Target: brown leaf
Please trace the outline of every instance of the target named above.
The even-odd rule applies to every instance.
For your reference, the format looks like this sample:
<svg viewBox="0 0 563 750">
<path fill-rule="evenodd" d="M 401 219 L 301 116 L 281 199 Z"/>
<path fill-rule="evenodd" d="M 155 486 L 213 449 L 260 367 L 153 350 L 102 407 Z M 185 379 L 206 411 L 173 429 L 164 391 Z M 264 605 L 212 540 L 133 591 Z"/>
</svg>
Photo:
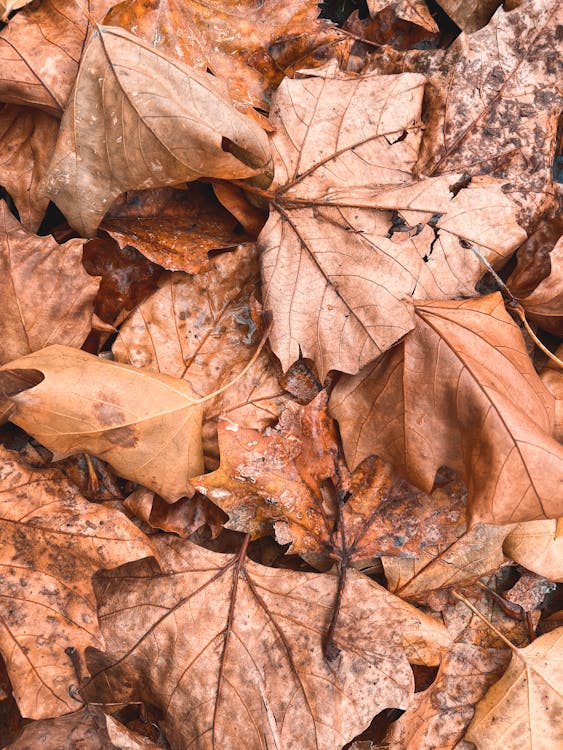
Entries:
<svg viewBox="0 0 563 750">
<path fill-rule="evenodd" d="M 105 597 L 99 613 L 108 645 L 107 654 L 90 652 L 89 661 L 94 683 L 82 690 L 92 699 L 128 701 L 134 697 L 168 709 L 162 726 L 171 744 L 179 750 L 216 746 L 235 748 L 262 747 L 315 747 L 319 750 L 338 749 L 370 723 L 372 716 L 385 706 L 407 706 L 412 690 L 412 677 L 404 652 L 404 643 L 419 629 L 432 626 L 426 638 L 442 637 L 443 627 L 359 574 L 351 572 L 341 611 L 341 618 L 335 639 L 341 655 L 330 665 L 323 656 L 322 641 L 330 620 L 337 579 L 330 575 L 301 573 L 263 567 L 242 557 L 216 554 L 185 541 L 166 539 L 158 542 L 167 575 L 158 574 L 150 564 L 126 566 L 98 580 Z"/>
<path fill-rule="evenodd" d="M 189 478 L 202 472 L 201 427 L 202 406 L 194 402 L 195 394 L 187 383 L 179 379 L 99 358 L 84 352 L 60 346 L 52 346 L 10 363 L 10 368 L 37 369 L 45 376 L 38 386 L 12 397 L 17 409 L 10 419 L 52 451 L 56 459 L 80 452 L 87 452 L 106 460 L 119 475 L 144 485 L 171 502 L 193 492 Z"/>
<path fill-rule="evenodd" d="M 478 750 L 495 750 L 501 746 L 507 750 L 519 748 L 546 750 L 559 747 L 563 744 L 563 727 L 561 720 L 563 709 L 563 627 L 541 636 L 524 649 L 514 649 L 510 665 L 501 679 L 491 687 L 486 695 L 477 705 L 474 717 L 466 734 L 466 739 L 476 744 Z"/>
<path fill-rule="evenodd" d="M 95 297 L 99 286 L 99 279 L 88 275 L 81 264 L 83 240 L 74 239 L 60 246 L 50 236 L 41 237 L 28 233 L 11 214 L 4 201 L 0 201 L 0 294 L 2 301 L 0 320 L 2 327 L 2 337 L 0 345 L 0 363 L 4 363 L 54 343 L 80 347 L 90 331 Z"/>
<path fill-rule="evenodd" d="M 470 34 L 487 25 L 498 7 L 502 4 L 501 0 L 440 0 L 439 4 L 453 21 L 466 33 Z"/>
<path fill-rule="evenodd" d="M 165 276 L 161 279 L 158 290 L 135 310 L 121 328 L 113 349 L 116 360 L 183 379 L 198 396 L 202 397 L 223 386 L 242 371 L 256 350 L 256 327 L 251 316 L 249 298 L 258 280 L 258 255 L 255 246 L 250 244 L 231 253 L 223 254 L 211 260 L 207 272 L 194 276 L 178 273 Z M 275 421 L 288 397 L 279 385 L 269 354 L 264 350 L 245 376 L 222 394 L 204 404 L 205 430 L 205 453 L 207 457 L 217 456 L 216 421 L 222 411 L 242 425 L 263 428 Z"/>
<path fill-rule="evenodd" d="M 535 289 L 531 294 L 521 301 L 528 317 L 535 322 L 542 328 L 558 336 L 563 336 L 563 235 L 555 245 L 549 256 L 551 267 L 551 272 Z"/>
<path fill-rule="evenodd" d="M 157 750 L 157 745 L 148 739 L 134 733 L 111 717 L 104 714 L 99 708 L 90 705 L 65 716 L 34 722 L 25 726 L 20 737 L 6 748 L 6 750 L 36 750 L 40 747 L 44 750 L 117 750 Z"/>
<path fill-rule="evenodd" d="M 386 8 L 391 6 L 398 17 L 413 24 L 420 26 L 430 32 L 434 33 L 438 31 L 437 25 L 430 13 L 426 4 L 425 0 L 367 0 L 369 12 L 372 17 Z"/>
<path fill-rule="evenodd" d="M 47 198 L 40 193 L 39 186 L 47 170 L 57 137 L 58 123 L 54 117 L 38 110 L 12 105 L 4 105 L 0 112 L 0 182 L 10 194 L 18 210 L 23 227 L 28 231 L 34 232 L 39 228 L 49 202 Z"/>
<path fill-rule="evenodd" d="M 129 190 L 172 185 L 206 176 L 230 179 L 241 179 L 264 172 L 270 159 L 266 134 L 256 123 L 237 111 L 225 94 L 219 81 L 211 75 L 194 70 L 163 55 L 128 32 L 117 28 L 100 26 L 90 39 L 84 51 L 70 102 L 64 114 L 57 144 L 45 183 L 46 193 L 62 210 L 70 224 L 85 237 L 93 235 L 107 210 L 118 195 Z"/>
<path fill-rule="evenodd" d="M 276 132 L 271 136 L 277 187 L 271 193 L 271 214 L 258 240 L 261 251 L 264 307 L 273 311 L 272 347 L 286 369 L 301 355 L 314 360 L 322 380 L 331 368 L 354 374 L 414 327 L 412 296 L 437 298 L 475 293 L 474 286 L 484 271 L 471 249 L 473 245 L 495 265 L 501 265 L 526 236 L 514 220 L 513 205 L 494 180 L 482 179 L 468 185 L 461 174 L 415 182 L 413 172 L 421 136 L 419 119 L 425 79 L 416 75 L 385 76 L 344 74 L 329 67 L 298 80 L 285 80 L 276 93 L 271 120 Z M 390 211 L 396 211 L 412 231 L 393 233 Z"/>
<path fill-rule="evenodd" d="M 482 521 L 500 524 L 562 515 L 561 494 L 563 448 L 551 438 L 554 408 L 553 399 L 538 377 L 528 356 L 520 331 L 505 311 L 501 296 L 496 293 L 475 300 L 420 303 L 416 305 L 417 328 L 402 343 L 356 376 L 342 378 L 333 392 L 330 409 L 339 422 L 349 463 L 354 467 L 368 455 L 377 454 L 390 461 L 409 480 L 426 491 L 431 488 L 438 468 L 445 464 L 463 476 L 468 488 L 468 510 L 473 524 Z"/>
<path fill-rule="evenodd" d="M 563 444 L 563 372 L 560 366 L 549 359 L 541 373 L 541 379 L 543 383 L 555 399 L 555 418 L 553 434 L 554 438 Z M 563 343 L 558 348 L 555 353 L 559 360 L 563 362 Z"/>
<path fill-rule="evenodd" d="M 474 704 L 482 698 L 491 684 L 495 682 L 506 667 L 509 657 L 504 649 L 489 649 L 462 643 L 455 643 L 443 659 L 434 682 L 424 691 L 415 694 L 412 704 L 400 718 L 393 723 L 384 741 L 384 747 L 390 750 L 404 750 L 411 748 L 418 750 L 461 750 L 463 746 L 456 744 L 461 740 L 474 713 Z"/>
<path fill-rule="evenodd" d="M 250 239 L 243 232 L 235 233 L 238 221 L 214 199 L 210 188 L 197 182 L 183 190 L 168 188 L 139 192 L 131 191 L 115 202 L 100 227 L 117 241 L 122 249 L 128 245 L 136 247 L 145 257 L 167 269 L 195 274 L 208 269 L 209 265 L 208 253 L 213 250 L 233 248 Z"/>
<path fill-rule="evenodd" d="M 529 296 L 536 288 L 551 272 L 551 263 L 550 254 L 563 233 L 563 213 L 551 219 L 543 221 L 540 226 L 518 249 L 516 256 L 517 264 L 516 269 L 512 272 L 507 281 L 507 285 L 514 296 L 520 299 Z"/>
<path fill-rule="evenodd" d="M 561 519 L 554 519 L 541 521 L 531 521 L 520 524 L 510 533 L 504 542 L 503 549 L 506 556 L 528 569 L 550 580 L 563 582 L 563 527 Z"/>
<path fill-rule="evenodd" d="M 0 33 L 0 100 L 11 103 L 38 107 L 56 116 L 60 115 L 66 104 L 73 86 L 88 29 L 86 14 L 76 3 L 69 3 L 64 0 L 44 0 L 18 13 Z M 100 22 L 113 3 L 113 0 L 85 0 L 83 4 L 92 17 Z"/>
<path fill-rule="evenodd" d="M 2 475 L 0 486 L 0 534 L 1 540 L 0 610 L 3 626 L 0 630 L 0 647 L 4 656 L 20 711 L 24 717 L 44 718 L 69 712 L 76 708 L 76 701 L 69 696 L 69 686 L 77 681 L 70 658 L 65 653 L 65 648 L 75 647 L 80 655 L 87 645 L 102 647 L 104 642 L 98 627 L 91 577 L 96 570 L 115 566 L 131 560 L 153 555 L 155 551 L 147 539 L 122 513 L 86 502 L 57 469 L 31 470 L 13 454 L 1 446 Z"/>
<path fill-rule="evenodd" d="M 31 3 L 33 0 L 0 0 L 0 21 L 7 22 L 10 14 L 11 13 Z"/>
</svg>

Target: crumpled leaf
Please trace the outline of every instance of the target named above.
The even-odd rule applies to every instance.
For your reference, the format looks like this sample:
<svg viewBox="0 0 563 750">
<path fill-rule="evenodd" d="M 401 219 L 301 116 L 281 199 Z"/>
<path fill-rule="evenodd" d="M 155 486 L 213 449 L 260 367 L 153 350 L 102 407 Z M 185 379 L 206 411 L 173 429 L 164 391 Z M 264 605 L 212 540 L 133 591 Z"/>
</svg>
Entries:
<svg viewBox="0 0 563 750">
<path fill-rule="evenodd" d="M 549 256 L 551 267 L 550 274 L 535 289 L 531 294 L 520 301 L 528 317 L 535 322 L 542 328 L 558 336 L 563 336 L 563 235 L 555 245 Z"/>
<path fill-rule="evenodd" d="M 41 111 L 14 105 L 4 105 L 0 110 L 0 183 L 10 194 L 18 210 L 21 223 L 27 231 L 34 232 L 39 228 L 48 205 L 48 199 L 40 193 L 39 187 L 48 166 L 57 137 L 58 123 L 54 117 Z"/>
<path fill-rule="evenodd" d="M 0 0 L 0 21 L 7 22 L 10 13 L 14 11 L 24 7 L 29 4 L 33 0 Z"/>
<path fill-rule="evenodd" d="M 502 179 L 511 198 L 519 206 L 518 221 L 527 229 L 532 228 L 537 220 L 557 210 L 560 188 L 553 180 L 552 167 L 556 144 L 557 122 L 563 105 L 558 58 L 558 30 L 562 22 L 563 7 L 558 0 L 529 0 L 508 14 L 500 8 L 485 28 L 470 35 L 463 34 L 446 50 L 417 50 L 399 53 L 387 48 L 371 55 L 365 69 L 382 73 L 411 72 L 422 73 L 428 77 L 423 115 L 425 128 L 416 172 L 429 176 L 457 172 L 466 172 L 473 175 L 486 174 Z"/>
<path fill-rule="evenodd" d="M 0 616 L 3 624 L 0 630 L 0 647 L 6 663 L 19 709 L 24 717 L 43 718 L 63 714 L 76 709 L 76 701 L 69 696 L 69 686 L 77 681 L 71 660 L 65 653 L 66 648 L 75 647 L 81 657 L 86 646 L 103 647 L 104 642 L 98 627 L 91 577 L 100 568 L 110 568 L 132 560 L 156 554 L 148 539 L 120 512 L 87 502 L 57 469 L 32 470 L 13 453 L 1 446 L 2 474 L 0 482 Z"/>
<path fill-rule="evenodd" d="M 402 343 L 356 376 L 341 378 L 332 395 L 331 412 L 338 420 L 349 465 L 355 466 L 368 455 L 377 454 L 389 461 L 411 482 L 427 492 L 432 487 L 437 469 L 444 464 L 458 472 L 468 486 L 468 510 L 472 525 L 480 521 L 498 524 L 562 516 L 563 447 L 551 438 L 554 414 L 553 398 L 539 379 L 529 358 L 519 329 L 506 312 L 500 293 L 463 301 L 416 303 L 417 327 Z"/>
<path fill-rule="evenodd" d="M 44 750 L 112 750 L 158 750 L 157 746 L 147 738 L 132 732 L 112 717 L 105 714 L 96 706 L 88 705 L 66 716 L 34 722 L 25 726 L 22 733 L 15 742 L 7 746 L 6 750 L 36 750 L 40 747 Z"/>
<path fill-rule="evenodd" d="M 516 253 L 517 266 L 507 279 L 507 285 L 514 296 L 518 298 L 524 298 L 530 295 L 537 287 L 551 273 L 551 263 L 550 254 L 563 233 L 563 213 L 551 219 L 543 221 L 535 232 L 529 236 Z"/>
<path fill-rule="evenodd" d="M 45 191 L 63 212 L 71 225 L 83 236 L 93 235 L 113 200 L 121 193 L 131 190 L 172 185 L 204 176 L 231 179 L 242 179 L 265 171 L 270 159 L 266 134 L 259 125 L 236 110 L 225 94 L 219 81 L 209 74 L 196 71 L 163 55 L 128 32 L 117 28 L 101 26 L 91 36 L 83 53 L 72 96 L 62 119 L 60 133 L 45 184 Z"/>
<path fill-rule="evenodd" d="M 486 179 L 469 185 L 461 173 L 415 183 L 413 173 L 421 137 L 420 120 L 424 79 L 416 75 L 381 76 L 340 73 L 329 67 L 297 80 L 286 79 L 275 94 L 271 120 L 276 132 L 271 136 L 277 186 L 270 192 L 271 214 L 257 241 L 261 250 L 264 307 L 273 311 L 272 346 L 285 371 L 300 355 L 314 360 L 322 380 L 331 368 L 353 374 L 398 340 L 414 326 L 412 296 L 437 298 L 471 293 L 484 270 L 471 250 L 471 242 L 495 265 L 503 262 L 526 236 L 514 220 L 514 209 L 497 182 Z M 397 211 L 413 231 L 392 233 L 391 211 Z"/>
<path fill-rule="evenodd" d="M 0 341 L 0 364 L 5 363 L 54 343 L 77 347 L 81 346 L 91 330 L 94 302 L 101 280 L 87 274 L 81 263 L 84 240 L 73 239 L 60 246 L 50 236 L 40 237 L 27 232 L 10 212 L 5 202 L 0 200 L 0 296 L 2 300 L 0 319 L 2 334 Z"/>
<path fill-rule="evenodd" d="M 426 4 L 425 0 L 367 0 L 367 4 L 369 12 L 372 17 L 389 6 L 393 8 L 398 17 L 413 24 L 420 26 L 430 32 L 434 33 L 438 31 L 438 27 L 431 15 Z"/>
<path fill-rule="evenodd" d="M 474 742 L 479 750 L 496 750 L 500 747 L 510 750 L 529 748 L 535 750 L 551 750 L 563 744 L 563 727 L 561 720 L 563 709 L 563 628 L 559 628 L 543 635 L 524 648 L 514 650 L 509 667 L 501 679 L 491 687 L 483 699 L 477 704 L 475 714 L 466 734 L 466 740 Z"/>
<path fill-rule="evenodd" d="M 439 0 L 439 4 L 446 12 L 451 19 L 466 33 L 470 34 L 487 25 L 497 8 L 502 4 L 501 0 Z"/>
<path fill-rule="evenodd" d="M 194 491 L 188 478 L 202 472 L 201 425 L 202 408 L 190 386 L 183 380 L 99 358 L 81 351 L 61 346 L 51 346 L 10 363 L 10 368 L 35 369 L 44 374 L 44 379 L 38 386 L 11 397 L 17 411 L 9 419 L 52 451 L 57 459 L 79 452 L 88 452 L 108 462 L 119 475 L 142 484 L 171 502 Z"/>
<path fill-rule="evenodd" d="M 329 623 L 338 580 L 333 576 L 267 568 L 238 556 L 216 554 L 183 540 L 166 538 L 157 542 L 166 574 L 159 573 L 148 561 L 139 565 L 123 567 L 98 580 L 104 599 L 100 604 L 100 617 L 108 646 L 106 654 L 90 651 L 88 659 L 93 681 L 81 691 L 91 700 L 119 701 L 144 700 L 167 710 L 162 726 L 171 744 L 179 750 L 215 747 L 314 747 L 323 750 L 338 749 L 369 724 L 374 714 L 386 706 L 407 706 L 414 685 L 404 652 L 404 646 L 421 628 L 426 639 L 442 635 L 443 626 L 354 571 L 350 574 L 335 638 L 340 654 L 330 665 L 323 656 L 322 641 Z"/>
<path fill-rule="evenodd" d="M 208 271 L 195 276 L 178 273 L 163 277 L 156 292 L 135 309 L 121 328 L 113 348 L 115 360 L 183 379 L 199 397 L 203 397 L 223 386 L 241 372 L 255 352 L 257 336 L 249 305 L 249 299 L 258 281 L 258 252 L 252 243 L 233 252 L 223 254 L 211 260 Z M 217 456 L 217 419 L 221 411 L 244 426 L 263 428 L 275 421 L 288 397 L 279 384 L 269 354 L 264 350 L 245 376 L 223 393 L 204 404 L 204 450 L 208 460 Z"/>
<path fill-rule="evenodd" d="M 59 117 L 68 100 L 76 75 L 80 58 L 89 27 L 87 18 L 80 5 L 62 0 L 44 0 L 40 3 L 24 9 L 11 19 L 7 27 L 0 32 L 0 101 L 37 107 Z M 95 20 L 101 21 L 115 0 L 85 0 L 82 4 Z"/>
<path fill-rule="evenodd" d="M 120 26 L 132 31 L 159 50 L 199 70 L 211 70 L 215 76 L 225 80 L 230 98 L 248 107 L 268 109 L 271 94 L 283 77 L 284 66 L 280 56 L 286 46 L 290 46 L 290 57 L 298 60 L 301 67 L 309 66 L 314 59 L 312 55 L 325 45 L 331 49 L 339 39 L 346 39 L 342 32 L 326 19 L 318 19 L 318 3 L 314 0 L 294 4 L 281 0 L 265 0 L 259 3 L 254 0 L 211 2 L 171 0 L 153 0 L 149 6 L 142 0 L 125 0 L 114 7 L 105 19 L 106 24 Z"/>
<path fill-rule="evenodd" d="M 563 582 L 563 522 L 560 518 L 541 521 L 531 521 L 520 524 L 510 533 L 504 542 L 503 549 L 506 556 L 528 569 L 552 581 Z"/>
</svg>

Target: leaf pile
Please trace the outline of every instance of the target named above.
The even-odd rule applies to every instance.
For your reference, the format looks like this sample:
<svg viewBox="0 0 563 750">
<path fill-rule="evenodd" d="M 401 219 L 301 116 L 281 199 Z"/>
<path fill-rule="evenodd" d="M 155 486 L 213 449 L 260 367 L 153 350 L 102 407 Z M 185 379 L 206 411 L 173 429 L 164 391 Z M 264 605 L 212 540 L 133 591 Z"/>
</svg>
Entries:
<svg viewBox="0 0 563 750">
<path fill-rule="evenodd" d="M 557 0 L 481 1 L 370 0 L 366 19 L 348 3 L 322 2 L 323 19 L 314 0 L 225 3 L 170 0 L 72 3 L 8 0 L 0 4 L 0 324 L 0 748 L 31 749 L 228 750 L 360 750 L 509 750 L 562 747 L 562 666 L 563 410 L 563 223 L 555 163 L 561 158 L 561 5 Z"/>
</svg>

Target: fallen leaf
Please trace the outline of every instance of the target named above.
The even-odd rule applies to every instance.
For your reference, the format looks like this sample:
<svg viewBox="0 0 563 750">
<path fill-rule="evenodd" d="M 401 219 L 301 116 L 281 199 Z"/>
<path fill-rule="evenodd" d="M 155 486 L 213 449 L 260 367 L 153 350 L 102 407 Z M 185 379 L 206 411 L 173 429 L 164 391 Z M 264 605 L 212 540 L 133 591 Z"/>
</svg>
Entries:
<svg viewBox="0 0 563 750">
<path fill-rule="evenodd" d="M 71 660 L 65 653 L 66 648 L 75 647 L 81 659 L 84 647 L 94 645 L 102 648 L 104 642 L 98 627 L 91 577 L 97 569 L 114 567 L 128 561 L 156 554 L 155 550 L 143 534 L 121 513 L 85 501 L 57 469 L 32 470 L 13 453 L 1 446 L 2 470 L 0 489 L 0 533 L 1 539 L 0 612 L 1 616 L 0 645 L 8 670 L 19 709 L 24 717 L 40 719 L 63 714 L 76 709 L 77 703 L 69 696 L 69 686 L 77 681 Z"/>
<path fill-rule="evenodd" d="M 10 416 L 15 410 L 15 406 L 11 400 L 11 396 L 29 388 L 33 387 L 42 381 L 43 376 L 39 371 L 11 369 L 12 370 L 5 370 L 0 381 L 0 425 L 8 421 Z"/>
<path fill-rule="evenodd" d="M 192 69 L 163 55 L 128 32 L 114 27 L 100 26 L 91 36 L 83 53 L 72 96 L 63 117 L 59 136 L 45 184 L 45 192 L 61 210 L 71 225 L 83 236 L 92 236 L 114 199 L 128 190 L 166 186 L 197 179 L 202 176 L 237 179 L 253 176 L 267 169 L 270 158 L 266 134 L 254 121 L 237 111 L 226 96 L 220 82 L 212 76 Z"/>
<path fill-rule="evenodd" d="M 525 297 L 521 301 L 528 317 L 535 322 L 542 328 L 558 336 L 563 336 L 563 235 L 555 245 L 549 256 L 551 268 L 549 276 L 542 281 L 529 296 Z"/>
<path fill-rule="evenodd" d="M 10 368 L 35 369 L 44 374 L 44 380 L 37 386 L 11 398 L 17 409 L 10 419 L 54 453 L 55 460 L 80 452 L 87 452 L 106 460 L 119 475 L 152 489 L 170 502 L 194 492 L 188 478 L 202 472 L 201 427 L 202 408 L 190 386 L 180 379 L 99 358 L 81 351 L 61 346 L 52 346 L 10 363 Z"/>
<path fill-rule="evenodd" d="M 14 105 L 4 105 L 0 110 L 0 183 L 10 194 L 18 210 L 21 223 L 27 231 L 34 232 L 39 228 L 48 205 L 48 198 L 41 195 L 39 187 L 47 169 L 57 137 L 58 123 L 54 117 L 41 111 Z"/>
<path fill-rule="evenodd" d="M 7 22 L 10 14 L 15 11 L 28 5 L 33 0 L 0 0 L 0 21 Z"/>
<path fill-rule="evenodd" d="M 447 465 L 461 476 L 468 486 L 468 512 L 472 523 L 485 522 L 500 524 L 562 516 L 561 495 L 563 448 L 552 438 L 554 402 L 534 370 L 519 329 L 506 312 L 499 292 L 481 298 L 459 301 L 417 303 L 416 308 L 417 327 L 402 343 L 356 376 L 341 378 L 332 395 L 331 411 L 338 421 L 349 465 L 354 467 L 367 456 L 376 454 L 389 461 L 411 482 L 425 491 L 431 490 L 438 467 Z"/>
<path fill-rule="evenodd" d="M 563 444 L 563 372 L 558 364 L 548 360 L 540 375 L 542 381 L 554 398 L 555 400 L 555 420 L 553 434 L 554 438 Z M 563 362 L 563 343 L 558 348 L 555 353 L 559 360 Z"/>
<path fill-rule="evenodd" d="M 162 726 L 171 744 L 181 750 L 190 747 L 315 747 L 319 750 L 338 749 L 369 724 L 373 715 L 386 706 L 407 706 L 414 686 L 402 642 L 425 623 L 431 623 L 434 637 L 442 634 L 443 626 L 396 598 L 368 579 L 352 571 L 345 594 L 335 639 L 341 655 L 330 665 L 323 656 L 322 641 L 329 622 L 338 579 L 333 576 L 272 569 L 244 560 L 243 554 L 233 556 L 216 554 L 185 541 L 167 539 L 157 541 L 166 574 L 159 574 L 151 564 L 124 567 L 97 580 L 104 597 L 99 614 L 108 647 L 106 653 L 88 652 L 92 680 L 82 691 L 90 699 L 115 701 L 144 700 L 168 710 Z"/>
<path fill-rule="evenodd" d="M 0 200 L 0 295 L 2 299 L 0 318 L 3 333 L 0 345 L 0 363 L 4 363 L 54 343 L 80 347 L 91 330 L 94 301 L 100 283 L 99 279 L 86 274 L 81 262 L 84 240 L 74 239 L 60 246 L 49 236 L 41 237 L 28 233 L 11 214 L 5 202 Z"/>
<path fill-rule="evenodd" d="M 532 234 L 527 239 L 517 251 L 516 256 L 517 265 L 507 280 L 507 285 L 514 296 L 520 299 L 529 296 L 537 287 L 551 273 L 551 263 L 550 254 L 563 233 L 563 214 L 560 214 L 552 219 L 543 221 L 538 229 Z"/>
<path fill-rule="evenodd" d="M 563 528 L 561 518 L 539 521 L 529 521 L 518 525 L 508 536 L 504 542 L 503 548 L 505 555 L 526 568 L 550 580 L 563 582 Z"/>
<path fill-rule="evenodd" d="M 492 686 L 476 707 L 475 715 L 466 734 L 466 739 L 476 744 L 478 750 L 496 750 L 500 747 L 510 750 L 529 748 L 540 750 L 549 750 L 563 745 L 563 726 L 560 721 L 563 710 L 563 627 L 557 629 L 538 638 L 525 648 L 514 650 L 509 667 L 500 680 Z"/>
<path fill-rule="evenodd" d="M 398 17 L 413 24 L 420 26 L 430 32 L 435 33 L 438 31 L 438 27 L 431 15 L 426 4 L 425 0 L 367 0 L 367 4 L 369 12 L 372 17 L 386 8 L 391 6 Z"/>
<path fill-rule="evenodd" d="M 466 33 L 470 34 L 486 26 L 497 9 L 502 4 L 501 0 L 440 0 L 439 4 L 452 20 Z"/>
</svg>

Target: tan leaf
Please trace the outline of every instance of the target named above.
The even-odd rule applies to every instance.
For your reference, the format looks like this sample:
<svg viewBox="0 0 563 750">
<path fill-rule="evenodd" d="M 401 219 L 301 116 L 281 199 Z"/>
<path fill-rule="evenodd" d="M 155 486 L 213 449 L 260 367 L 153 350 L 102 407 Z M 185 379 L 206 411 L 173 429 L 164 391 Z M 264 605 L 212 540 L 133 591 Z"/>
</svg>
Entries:
<svg viewBox="0 0 563 750">
<path fill-rule="evenodd" d="M 43 718 L 66 713 L 76 708 L 76 701 L 69 696 L 69 686 L 77 681 L 71 660 L 65 653 L 66 648 L 75 647 L 80 656 L 86 646 L 103 647 L 104 642 L 98 627 L 91 577 L 97 569 L 114 567 L 128 561 L 156 554 L 148 539 L 121 512 L 85 501 L 57 469 L 31 470 L 15 454 L 1 447 L 2 471 L 0 486 L 0 618 L 0 647 L 6 663 L 19 709 L 24 717 Z"/>
<path fill-rule="evenodd" d="M 521 300 L 523 306 L 528 317 L 534 321 L 542 328 L 558 336 L 563 336 L 563 235 L 558 241 L 549 255 L 551 266 L 551 272 L 535 289 L 531 294 Z"/>
<path fill-rule="evenodd" d="M 2 300 L 0 315 L 2 334 L 0 345 L 0 363 L 4 363 L 54 343 L 77 347 L 81 346 L 91 330 L 94 302 L 101 280 L 87 274 L 81 264 L 84 240 L 74 239 L 60 246 L 50 236 L 42 237 L 27 233 L 11 213 L 5 202 L 0 200 L 0 296 Z"/>
<path fill-rule="evenodd" d="M 5 105 L 0 111 L 0 182 L 10 194 L 18 210 L 22 224 L 27 231 L 35 232 L 40 225 L 48 205 L 48 199 L 40 193 L 39 186 L 46 172 L 56 141 L 58 129 L 58 122 L 54 117 L 41 111 L 13 105 Z"/>
<path fill-rule="evenodd" d="M 557 629 L 538 638 L 525 648 L 515 649 L 509 667 L 501 679 L 494 685 L 477 705 L 474 717 L 466 734 L 466 739 L 476 744 L 478 750 L 496 750 L 500 747 L 509 750 L 528 748 L 536 750 L 552 750 L 563 745 L 563 725 L 561 721 L 563 710 L 563 627 Z"/>
<path fill-rule="evenodd" d="M 399 345 L 356 376 L 342 378 L 333 392 L 330 409 L 339 422 L 348 461 L 353 466 L 374 453 L 392 462 L 400 473 L 427 492 L 432 486 L 437 468 L 445 464 L 459 473 L 468 485 L 468 510 L 473 524 L 480 521 L 498 524 L 562 516 L 563 448 L 550 437 L 553 428 L 554 400 L 535 372 L 518 327 L 506 312 L 499 292 L 475 300 L 417 303 L 416 308 L 416 329 Z"/>
<path fill-rule="evenodd" d="M 240 748 L 257 747 L 338 749 L 369 724 L 374 714 L 385 706 L 406 706 L 412 693 L 412 677 L 404 652 L 404 639 L 432 623 L 432 636 L 440 638 L 444 627 L 393 596 L 368 579 L 352 571 L 345 594 L 335 640 L 341 654 L 330 665 L 323 656 L 322 641 L 329 623 L 338 580 L 329 574 L 308 574 L 264 567 L 239 556 L 219 555 L 181 540 L 167 538 L 157 542 L 168 574 L 163 576 L 148 563 L 122 568 L 98 580 L 105 596 L 99 613 L 108 645 L 106 654 L 91 652 L 88 660 L 94 680 L 84 691 L 90 700 L 145 700 L 167 710 L 162 726 L 171 744 L 179 750 L 218 747 Z"/>
<path fill-rule="evenodd" d="M 561 519 L 552 519 L 541 521 L 531 521 L 520 524 L 509 534 L 504 543 L 503 549 L 506 556 L 528 569 L 552 581 L 563 582 L 563 528 Z"/>
<path fill-rule="evenodd" d="M 59 117 L 67 102 L 76 76 L 88 28 L 87 18 L 80 5 L 61 0 L 45 0 L 19 12 L 0 33 L 0 101 L 37 107 Z M 83 5 L 97 21 L 101 21 L 114 0 L 84 0 Z"/>
<path fill-rule="evenodd" d="M 563 372 L 559 366 L 549 359 L 541 374 L 541 379 L 543 383 L 555 399 L 555 421 L 553 433 L 554 438 L 563 444 Z M 555 353 L 559 360 L 563 362 L 563 343 L 558 348 Z"/>
<path fill-rule="evenodd" d="M 451 19 L 464 31 L 469 34 L 478 30 L 487 25 L 497 8 L 502 4 L 501 0 L 439 0 L 439 4 L 446 12 Z"/>
<path fill-rule="evenodd" d="M 300 354 L 315 361 L 322 381 L 331 368 L 354 374 L 399 339 L 414 326 L 412 295 L 435 298 L 475 293 L 474 285 L 484 272 L 471 244 L 494 265 L 501 265 L 526 236 L 514 221 L 514 208 L 497 181 L 487 179 L 471 184 L 459 173 L 435 180 L 414 181 L 413 172 L 421 136 L 419 123 L 424 81 L 420 76 L 354 76 L 327 68 L 297 80 L 286 79 L 276 93 L 271 120 L 276 132 L 271 136 L 277 187 L 268 194 L 271 202 L 270 218 L 257 240 L 261 249 L 264 306 L 274 313 L 271 343 L 285 370 Z M 393 233 L 390 211 L 397 211 L 413 231 Z"/>
<path fill-rule="evenodd" d="M 0 0 L 0 21 L 7 22 L 10 13 L 14 11 L 24 7 L 29 4 L 33 0 Z"/>
<path fill-rule="evenodd" d="M 394 9 L 397 17 L 419 26 L 433 33 L 438 32 L 438 27 L 431 15 L 426 4 L 425 0 L 367 0 L 368 9 L 372 17 L 384 9 L 390 6 Z"/>
<path fill-rule="evenodd" d="M 188 478 L 202 472 L 201 427 L 202 404 L 194 403 L 196 396 L 187 383 L 179 379 L 99 358 L 81 351 L 61 346 L 52 346 L 10 363 L 10 368 L 37 369 L 45 378 L 38 386 L 12 397 L 17 409 L 10 419 L 52 451 L 56 459 L 80 452 L 87 452 L 106 460 L 119 475 L 144 485 L 171 502 L 193 492 Z"/>
<path fill-rule="evenodd" d="M 250 312 L 249 299 L 258 281 L 258 252 L 252 243 L 231 253 L 225 253 L 211 260 L 208 272 L 193 276 L 178 273 L 162 277 L 158 290 L 135 310 L 121 327 L 113 349 L 116 360 L 183 379 L 198 396 L 202 397 L 224 385 L 242 371 L 256 350 L 256 328 Z M 263 351 L 245 376 L 222 394 L 204 404 L 205 433 L 205 453 L 207 458 L 217 456 L 217 418 L 222 411 L 243 426 L 263 428 L 275 421 L 288 398 L 279 384 L 268 353 Z"/>
<path fill-rule="evenodd" d="M 237 111 L 226 96 L 218 79 L 169 59 L 128 32 L 117 28 L 100 26 L 90 39 L 84 51 L 70 102 L 64 114 L 57 144 L 45 184 L 46 193 L 62 210 L 70 224 L 84 236 L 92 236 L 112 202 L 119 194 L 131 190 L 177 184 L 204 176 L 231 179 L 247 178 L 265 170 L 270 159 L 266 134 L 254 121 Z"/>
</svg>

